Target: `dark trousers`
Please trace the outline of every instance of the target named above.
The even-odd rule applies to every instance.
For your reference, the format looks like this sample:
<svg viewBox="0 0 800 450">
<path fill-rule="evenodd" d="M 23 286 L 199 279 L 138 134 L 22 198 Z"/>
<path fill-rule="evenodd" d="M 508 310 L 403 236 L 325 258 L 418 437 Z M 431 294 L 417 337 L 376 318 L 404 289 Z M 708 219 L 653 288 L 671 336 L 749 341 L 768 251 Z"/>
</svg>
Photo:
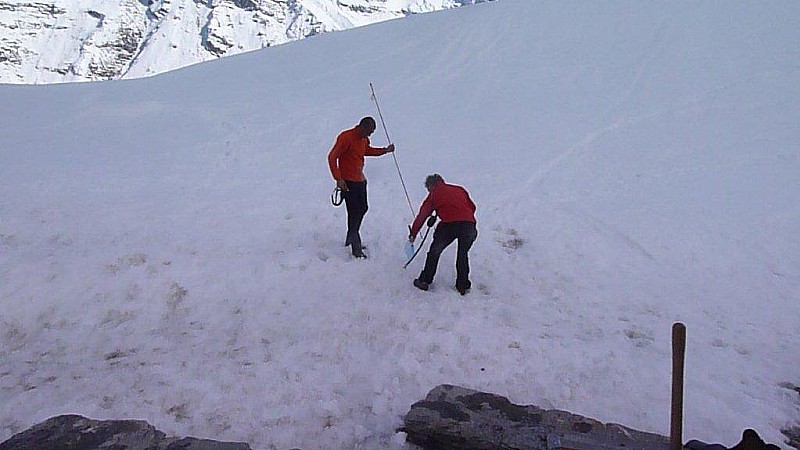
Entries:
<svg viewBox="0 0 800 450">
<path fill-rule="evenodd" d="M 475 222 L 450 222 L 439 224 L 434 233 L 433 241 L 428 252 L 424 268 L 419 276 L 419 280 L 429 284 L 433 281 L 441 254 L 454 240 L 458 240 L 456 263 L 456 287 L 460 289 L 468 289 L 471 284 L 469 280 L 469 267 L 468 252 L 476 239 L 478 235 Z"/>
<path fill-rule="evenodd" d="M 362 245 L 359 231 L 364 216 L 368 210 L 367 193 L 367 181 L 346 181 L 348 190 L 342 192 L 342 196 L 345 202 L 347 211 L 347 228 L 346 245 L 351 245 L 354 253 L 362 251 Z"/>
</svg>

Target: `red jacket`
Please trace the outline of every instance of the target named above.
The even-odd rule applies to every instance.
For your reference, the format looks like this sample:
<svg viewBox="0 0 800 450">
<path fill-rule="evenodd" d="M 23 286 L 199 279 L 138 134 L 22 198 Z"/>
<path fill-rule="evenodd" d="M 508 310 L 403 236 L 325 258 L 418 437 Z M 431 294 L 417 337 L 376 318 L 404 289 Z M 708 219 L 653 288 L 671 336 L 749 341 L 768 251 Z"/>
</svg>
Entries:
<svg viewBox="0 0 800 450">
<path fill-rule="evenodd" d="M 468 193 L 463 187 L 442 182 L 438 182 L 432 189 L 424 201 L 416 218 L 411 228 L 411 236 L 416 236 L 426 219 L 435 210 L 442 223 L 465 221 L 476 223 L 474 213 L 476 210 L 476 206 L 470 198 Z"/>
<path fill-rule="evenodd" d="M 331 173 L 335 180 L 341 179 L 351 181 L 364 181 L 365 179 L 363 172 L 364 162 L 364 156 L 379 156 L 385 154 L 385 149 L 381 148 L 374 148 L 370 146 L 369 139 L 361 137 L 359 133 L 358 126 L 344 131 L 339 134 L 333 147 L 329 153 L 328 160 Z"/>
</svg>

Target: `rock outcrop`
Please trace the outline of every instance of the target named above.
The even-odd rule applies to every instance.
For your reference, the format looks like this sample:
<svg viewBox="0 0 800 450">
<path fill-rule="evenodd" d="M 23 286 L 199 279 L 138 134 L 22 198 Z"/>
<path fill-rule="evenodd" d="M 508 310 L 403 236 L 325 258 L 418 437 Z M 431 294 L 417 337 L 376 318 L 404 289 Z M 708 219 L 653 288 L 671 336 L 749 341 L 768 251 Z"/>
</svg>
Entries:
<svg viewBox="0 0 800 450">
<path fill-rule="evenodd" d="M 421 401 L 414 404 L 406 416 L 403 430 L 407 435 L 407 440 L 427 450 L 656 450 L 669 450 L 669 438 L 661 435 L 639 431 L 617 424 L 605 424 L 593 419 L 559 410 L 545 410 L 536 406 L 519 406 L 500 396 L 451 385 L 442 385 L 435 388 Z M 708 444 L 695 440 L 690 441 L 683 446 L 684 450 L 779 450 L 777 446 L 764 442 L 753 429 L 744 430 L 741 442 L 730 449 L 718 444 Z"/>
<path fill-rule="evenodd" d="M 13 436 L 8 440 L 0 444 L 0 450 L 95 450 L 102 449 L 135 450 L 252 450 L 248 444 L 219 442 L 188 437 L 184 438 L 169 437 L 146 422 L 134 420 L 117 420 L 101 421 L 89 419 L 78 415 L 62 415 L 50 419 Z"/>
<path fill-rule="evenodd" d="M 669 439 L 660 435 L 638 431 L 616 424 L 608 424 L 560 410 L 545 410 L 535 406 L 522 406 L 514 404 L 504 397 L 449 385 L 442 385 L 432 389 L 425 399 L 414 404 L 405 418 L 404 430 L 409 441 L 427 450 L 442 449 L 463 450 L 550 450 L 579 448 L 583 450 L 605 450 L 616 449 L 639 450 L 668 450 Z"/>
</svg>

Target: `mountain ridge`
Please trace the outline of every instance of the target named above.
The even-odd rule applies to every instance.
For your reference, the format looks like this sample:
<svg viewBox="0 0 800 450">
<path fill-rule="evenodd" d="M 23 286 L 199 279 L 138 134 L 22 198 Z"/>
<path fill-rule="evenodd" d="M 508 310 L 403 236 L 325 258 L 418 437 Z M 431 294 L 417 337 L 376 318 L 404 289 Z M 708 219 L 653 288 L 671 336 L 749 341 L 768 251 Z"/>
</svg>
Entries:
<svg viewBox="0 0 800 450">
<path fill-rule="evenodd" d="M 327 32 L 342 30 L 415 14 L 441 10 L 493 0 L 354 0 L 346 2 L 330 0 L 149 0 L 121 0 L 111 3 L 94 0 L 56 0 L 51 2 L 37 1 L 14 3 L 0 0 L 0 83 L 33 84 L 139 78 L 222 57 L 281 44 Z"/>
</svg>

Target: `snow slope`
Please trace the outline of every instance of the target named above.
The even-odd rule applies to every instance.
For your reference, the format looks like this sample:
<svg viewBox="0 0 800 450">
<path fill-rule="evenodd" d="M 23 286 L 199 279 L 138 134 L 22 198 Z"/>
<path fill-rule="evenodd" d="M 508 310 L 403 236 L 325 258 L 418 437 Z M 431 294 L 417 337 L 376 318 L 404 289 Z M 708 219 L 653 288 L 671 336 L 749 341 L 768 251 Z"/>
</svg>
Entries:
<svg viewBox="0 0 800 450">
<path fill-rule="evenodd" d="M 783 446 L 780 429 L 800 422 L 797 394 L 778 385 L 800 382 L 800 127 L 800 5 L 795 2 L 668 2 L 538 2 L 503 0 L 327 35 L 145 79 L 94 84 L 0 87 L 0 400 L 0 440 L 54 414 L 78 413 L 95 418 L 142 418 L 169 433 L 249 442 L 255 449 L 405 449 L 396 430 L 411 405 L 439 383 L 459 384 L 508 396 L 513 402 L 557 408 L 662 434 L 669 432 L 670 327 L 677 320 L 688 326 L 684 437 L 733 445 L 747 426 Z M 431 293 L 411 287 L 422 261 L 402 271 L 402 247 L 411 215 L 391 157 L 368 159 L 370 209 L 362 229 L 371 259 L 354 262 L 343 247 L 345 212 L 327 202 L 333 187 L 325 157 L 337 133 L 374 111 L 367 83 L 374 82 L 412 199 L 422 202 L 424 175 L 434 172 L 469 189 L 478 206 L 479 237 L 471 254 L 473 291 L 463 299 L 454 292 L 453 250 L 446 251 Z M 372 143 L 387 143 L 380 129 Z"/>
</svg>

